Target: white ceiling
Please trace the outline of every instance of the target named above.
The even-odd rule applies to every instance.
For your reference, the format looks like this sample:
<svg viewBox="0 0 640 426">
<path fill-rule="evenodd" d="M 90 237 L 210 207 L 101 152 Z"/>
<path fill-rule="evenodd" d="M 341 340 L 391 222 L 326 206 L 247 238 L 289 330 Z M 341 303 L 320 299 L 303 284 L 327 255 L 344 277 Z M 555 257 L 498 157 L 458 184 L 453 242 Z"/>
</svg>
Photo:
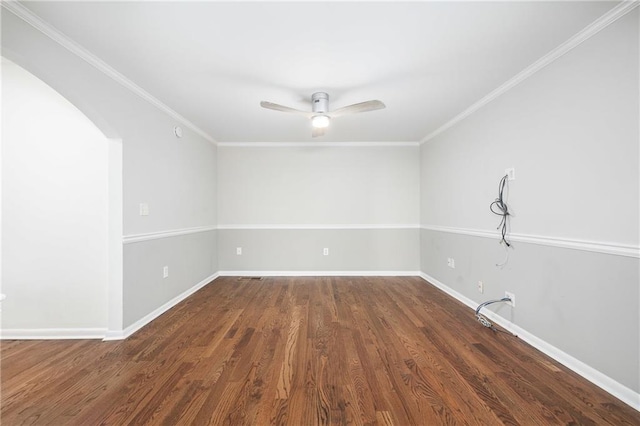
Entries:
<svg viewBox="0 0 640 426">
<path fill-rule="evenodd" d="M 105 2 L 46 2 L 23 2 L 25 6 L 220 142 L 287 142 L 310 141 L 310 123 L 304 117 L 263 109 L 258 102 L 265 100 L 310 111 L 310 95 L 317 90 L 329 92 L 331 109 L 371 99 L 383 100 L 387 109 L 334 119 L 327 134 L 316 141 L 417 142 L 562 43 L 617 4 L 613 2 L 478 2 Z"/>
</svg>

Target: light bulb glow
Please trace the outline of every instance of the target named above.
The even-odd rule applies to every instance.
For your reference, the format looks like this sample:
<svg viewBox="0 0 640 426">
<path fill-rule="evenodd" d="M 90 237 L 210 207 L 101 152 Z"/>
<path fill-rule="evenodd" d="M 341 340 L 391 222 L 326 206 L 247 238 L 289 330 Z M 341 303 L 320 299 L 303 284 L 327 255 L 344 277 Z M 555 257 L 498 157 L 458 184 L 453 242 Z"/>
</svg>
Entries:
<svg viewBox="0 0 640 426">
<path fill-rule="evenodd" d="M 313 117 L 312 118 L 312 126 L 315 128 L 325 128 L 329 126 L 330 119 L 328 116 L 324 115 L 317 115 Z"/>
</svg>

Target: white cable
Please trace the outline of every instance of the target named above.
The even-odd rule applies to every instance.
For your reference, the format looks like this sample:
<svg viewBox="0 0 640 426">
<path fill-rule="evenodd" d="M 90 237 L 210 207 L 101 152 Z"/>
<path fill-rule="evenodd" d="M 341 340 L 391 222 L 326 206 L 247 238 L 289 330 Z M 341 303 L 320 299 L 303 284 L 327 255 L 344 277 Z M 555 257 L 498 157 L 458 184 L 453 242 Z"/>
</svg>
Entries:
<svg viewBox="0 0 640 426">
<path fill-rule="evenodd" d="M 496 303 L 503 302 L 508 302 L 512 300 L 508 297 L 505 297 L 501 299 L 492 300 L 485 302 L 479 305 L 475 312 L 476 319 L 485 327 L 489 328 L 494 331 L 498 331 L 518 337 L 515 334 L 495 328 L 491 322 L 483 315 L 480 312 L 485 306 Z"/>
<path fill-rule="evenodd" d="M 507 247 L 501 240 L 500 244 L 504 247 L 505 251 L 505 257 L 502 263 L 497 263 L 496 266 L 497 267 L 501 269 L 506 265 L 509 259 L 509 247 Z"/>
</svg>

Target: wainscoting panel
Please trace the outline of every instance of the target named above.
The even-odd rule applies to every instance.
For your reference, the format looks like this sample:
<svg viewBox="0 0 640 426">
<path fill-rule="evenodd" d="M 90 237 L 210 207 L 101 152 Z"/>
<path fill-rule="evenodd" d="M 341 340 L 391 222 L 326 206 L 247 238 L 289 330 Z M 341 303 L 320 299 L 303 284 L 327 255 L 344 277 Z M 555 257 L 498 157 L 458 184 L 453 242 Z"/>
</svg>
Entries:
<svg viewBox="0 0 640 426">
<path fill-rule="evenodd" d="M 419 229 L 414 227 L 406 229 L 223 229 L 218 229 L 218 250 L 220 271 L 332 271 L 418 271 L 420 263 L 419 248 Z M 242 249 L 242 255 L 237 254 L 238 247 Z M 328 249 L 328 255 L 324 255 L 324 248 Z"/>
<path fill-rule="evenodd" d="M 495 265 L 505 261 L 507 255 L 503 247 L 493 238 L 421 229 L 421 271 L 477 305 L 484 301 L 504 297 L 506 290 L 515 295 L 516 304 L 513 308 L 504 304 L 494 304 L 487 308 L 504 319 L 637 393 L 640 391 L 640 321 L 639 258 L 542 245 L 532 243 L 514 242 L 506 263 L 502 268 Z M 447 258 L 455 259 L 455 269 L 447 266 Z M 484 294 L 478 291 L 478 281 L 484 281 Z"/>
</svg>

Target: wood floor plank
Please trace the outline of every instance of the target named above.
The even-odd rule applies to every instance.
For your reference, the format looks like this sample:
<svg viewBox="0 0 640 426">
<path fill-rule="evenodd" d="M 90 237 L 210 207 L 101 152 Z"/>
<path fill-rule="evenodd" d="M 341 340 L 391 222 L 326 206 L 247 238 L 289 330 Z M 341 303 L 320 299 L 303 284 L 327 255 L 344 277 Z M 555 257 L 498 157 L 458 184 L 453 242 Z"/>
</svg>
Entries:
<svg viewBox="0 0 640 426">
<path fill-rule="evenodd" d="M 215 280 L 125 341 L 3 341 L 0 345 L 1 398 L 0 419 L 3 425 L 226 425 L 443 425 L 447 424 L 516 425 L 639 425 L 639 413 L 517 338 L 482 327 L 473 317 L 473 311 L 417 277 L 226 277 Z"/>
</svg>

